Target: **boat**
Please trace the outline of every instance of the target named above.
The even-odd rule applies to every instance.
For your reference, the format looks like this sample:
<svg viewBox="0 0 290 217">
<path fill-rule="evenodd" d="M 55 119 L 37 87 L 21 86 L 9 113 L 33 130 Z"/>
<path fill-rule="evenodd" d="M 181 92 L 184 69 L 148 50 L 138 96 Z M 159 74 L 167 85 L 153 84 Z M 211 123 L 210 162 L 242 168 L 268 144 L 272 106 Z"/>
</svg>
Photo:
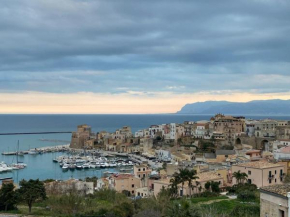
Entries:
<svg viewBox="0 0 290 217">
<path fill-rule="evenodd" d="M 70 170 L 74 170 L 76 167 L 76 165 L 75 164 L 71 164 L 68 166 Z"/>
<path fill-rule="evenodd" d="M 39 153 L 33 150 L 31 150 L 27 152 L 29 153 L 27 154 L 33 155 L 37 155 Z"/>
<path fill-rule="evenodd" d="M 8 166 L 7 165 L 6 163 L 2 162 L 0 164 L 0 171 L 2 172 L 6 172 L 14 170 L 12 169 L 14 168 L 12 168 Z"/>
<path fill-rule="evenodd" d="M 76 169 L 83 169 L 83 166 L 82 165 L 78 165 L 77 164 Z"/>
<path fill-rule="evenodd" d="M 90 168 L 90 164 L 86 163 L 81 166 L 85 169 L 89 169 Z"/>
<path fill-rule="evenodd" d="M 65 171 L 69 169 L 69 165 L 68 164 L 64 164 L 62 167 L 62 171 L 63 170 Z"/>
</svg>

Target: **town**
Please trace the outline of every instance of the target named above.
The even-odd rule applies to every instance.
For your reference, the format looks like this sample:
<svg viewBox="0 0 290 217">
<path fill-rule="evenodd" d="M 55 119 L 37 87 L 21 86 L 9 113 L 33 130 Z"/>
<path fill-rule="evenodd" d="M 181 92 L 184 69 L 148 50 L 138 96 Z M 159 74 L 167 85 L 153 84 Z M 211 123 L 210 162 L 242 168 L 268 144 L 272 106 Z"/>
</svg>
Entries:
<svg viewBox="0 0 290 217">
<path fill-rule="evenodd" d="M 176 174 L 184 170 L 194 171 L 195 178 L 177 183 L 175 195 L 181 197 L 207 192 L 209 183 L 218 183 L 218 192 L 227 192 L 230 187 L 243 183 L 256 186 L 261 191 L 260 208 L 261 216 L 277 216 L 277 212 L 281 216 L 287 216 L 288 210 L 288 192 L 290 188 L 286 182 L 290 171 L 290 121 L 266 119 L 262 120 L 251 120 L 241 116 L 236 117 L 217 114 L 209 120 L 199 121 L 186 121 L 182 123 L 176 123 L 153 125 L 146 129 L 140 130 L 133 134 L 129 126 L 125 126 L 112 133 L 103 131 L 93 134 L 91 127 L 87 125 L 80 125 L 72 135 L 70 146 L 73 149 L 102 150 L 113 155 L 128 156 L 132 159 L 138 159 L 138 163 L 134 165 L 133 173 L 118 173 L 98 179 L 96 189 L 104 188 L 113 189 L 119 192 L 125 192 L 136 197 L 146 197 L 157 196 L 161 190 L 171 188 Z"/>
<path fill-rule="evenodd" d="M 12 210 L 16 209 L 19 214 L 26 214 L 57 216 L 73 216 L 77 214 L 93 216 L 148 216 L 185 216 L 216 216 L 220 217 L 231 216 L 289 216 L 290 186 L 290 121 L 269 119 L 255 120 L 240 116 L 229 116 L 222 114 L 217 114 L 209 120 L 152 125 L 145 129 L 133 133 L 130 126 L 125 126 L 113 132 L 93 132 L 92 128 L 85 124 L 77 126 L 77 130 L 72 133 L 69 147 L 56 147 L 66 154 L 52 160 L 56 163 L 60 163 L 63 172 L 70 170 L 96 170 L 104 168 L 111 169 L 103 173 L 102 177 L 90 176 L 83 179 L 72 178 L 67 180 L 22 180 L 17 187 L 11 178 L 1 178 L 2 184 L 0 191 L 0 210 Z M 22 208 L 24 202 L 28 203 L 28 212 Z M 31 192 L 35 193 L 33 200 L 29 199 Z M 101 205 L 105 201 L 112 209 Z M 38 205 L 40 201 L 44 204 L 45 208 Z M 33 213 L 32 205 L 37 207 Z M 150 204 L 154 204 L 154 210 Z"/>
</svg>

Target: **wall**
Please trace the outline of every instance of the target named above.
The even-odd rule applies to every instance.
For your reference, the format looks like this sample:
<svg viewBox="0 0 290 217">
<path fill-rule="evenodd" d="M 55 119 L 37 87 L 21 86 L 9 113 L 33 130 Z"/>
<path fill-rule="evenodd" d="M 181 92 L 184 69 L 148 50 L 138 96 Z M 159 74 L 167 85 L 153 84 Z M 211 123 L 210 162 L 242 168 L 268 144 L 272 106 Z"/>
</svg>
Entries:
<svg viewBox="0 0 290 217">
<path fill-rule="evenodd" d="M 261 192 L 260 195 L 260 216 L 263 217 L 279 217 L 279 209 L 282 210 L 284 210 L 285 214 L 285 217 L 289 216 L 288 215 L 288 202 L 287 198 L 282 199 L 284 198 L 279 197 L 266 193 Z"/>
</svg>

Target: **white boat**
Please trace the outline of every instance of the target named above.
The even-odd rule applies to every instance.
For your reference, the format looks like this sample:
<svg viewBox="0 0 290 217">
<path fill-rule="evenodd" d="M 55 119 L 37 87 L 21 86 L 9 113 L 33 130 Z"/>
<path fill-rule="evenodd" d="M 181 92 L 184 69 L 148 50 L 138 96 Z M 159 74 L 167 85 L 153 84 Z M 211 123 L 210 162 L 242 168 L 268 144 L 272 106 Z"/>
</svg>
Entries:
<svg viewBox="0 0 290 217">
<path fill-rule="evenodd" d="M 82 165 L 78 165 L 77 164 L 76 169 L 83 169 L 83 166 Z"/>
<path fill-rule="evenodd" d="M 12 170 L 14 169 L 8 166 L 7 165 L 6 163 L 2 162 L 0 164 L 0 168 L 1 172 L 13 171 Z"/>
<path fill-rule="evenodd" d="M 90 168 L 90 164 L 86 163 L 81 166 L 85 169 L 89 169 Z"/>
<path fill-rule="evenodd" d="M 69 165 L 68 164 L 64 164 L 62 167 L 63 170 L 68 170 L 69 169 Z"/>
<path fill-rule="evenodd" d="M 28 154 L 33 155 L 38 155 L 36 154 L 40 153 L 33 150 L 28 151 Z"/>
</svg>

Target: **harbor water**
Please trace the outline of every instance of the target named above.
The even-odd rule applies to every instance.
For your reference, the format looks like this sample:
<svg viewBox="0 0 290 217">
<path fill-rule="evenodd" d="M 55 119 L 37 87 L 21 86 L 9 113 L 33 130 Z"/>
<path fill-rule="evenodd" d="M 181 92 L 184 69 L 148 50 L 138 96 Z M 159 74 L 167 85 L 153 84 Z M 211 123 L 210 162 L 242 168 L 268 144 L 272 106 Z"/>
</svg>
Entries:
<svg viewBox="0 0 290 217">
<path fill-rule="evenodd" d="M 112 132 L 123 126 L 131 126 L 133 132 L 146 128 L 153 124 L 172 123 L 182 123 L 185 121 L 190 121 L 209 120 L 212 115 L 181 115 L 170 114 L 166 115 L 0 115 L 0 133 L 16 133 L 39 132 L 45 132 L 72 131 L 76 130 L 77 125 L 84 124 L 91 125 L 94 132 L 98 132 L 104 130 Z M 58 164 L 53 162 L 53 159 L 66 153 L 55 152 L 53 153 L 47 153 L 36 155 L 29 155 L 19 156 L 19 161 L 28 164 L 26 168 L 9 172 L 0 173 L 0 178 L 12 177 L 17 183 L 23 179 L 35 179 L 39 178 L 40 180 L 51 179 L 63 180 L 71 178 L 76 178 L 83 179 L 87 177 L 94 176 L 101 177 L 105 171 L 110 171 L 114 172 L 120 170 L 117 168 L 90 169 L 83 170 L 63 171 Z M 63 134 L 56 134 L 2 135 L 0 137 L 0 153 L 7 152 L 17 151 L 17 141 L 20 141 L 19 150 L 24 151 L 31 149 L 51 146 L 64 145 L 69 143 L 71 136 L 68 132 Z M 9 164 L 16 163 L 16 156 L 0 155 L 0 161 Z M 247 118 L 259 119 L 270 118 L 282 120 L 289 120 L 289 117 L 276 116 L 272 117 L 252 116 Z"/>
</svg>

